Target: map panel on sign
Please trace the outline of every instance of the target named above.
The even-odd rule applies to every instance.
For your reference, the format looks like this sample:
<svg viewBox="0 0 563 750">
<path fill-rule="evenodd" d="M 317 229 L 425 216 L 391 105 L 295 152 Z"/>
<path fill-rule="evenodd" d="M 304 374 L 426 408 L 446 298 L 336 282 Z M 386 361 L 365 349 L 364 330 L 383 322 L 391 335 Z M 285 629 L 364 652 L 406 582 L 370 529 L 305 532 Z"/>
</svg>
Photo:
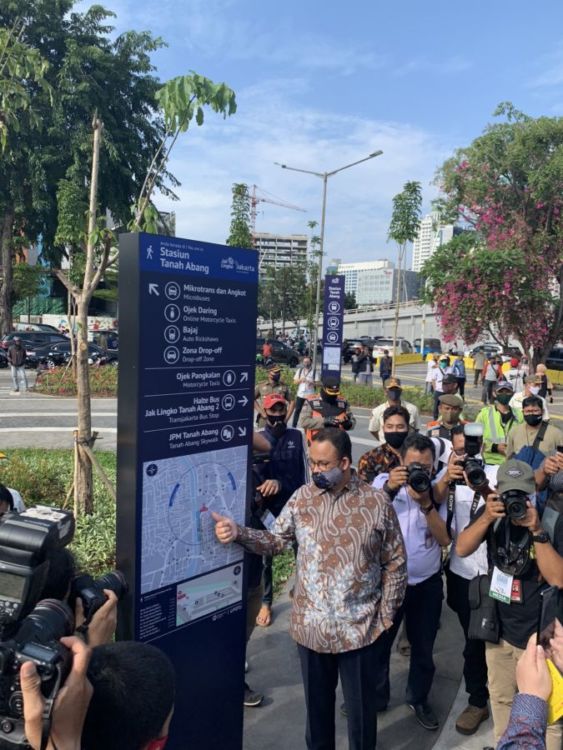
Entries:
<svg viewBox="0 0 563 750">
<path fill-rule="evenodd" d="M 143 511 L 141 561 L 141 593 L 145 594 L 240 561 L 244 555 L 239 545 L 222 545 L 216 540 L 211 510 L 226 515 L 243 525 L 246 499 L 247 447 L 239 446 L 205 453 L 147 462 L 143 464 L 143 488 L 142 495 Z"/>
</svg>

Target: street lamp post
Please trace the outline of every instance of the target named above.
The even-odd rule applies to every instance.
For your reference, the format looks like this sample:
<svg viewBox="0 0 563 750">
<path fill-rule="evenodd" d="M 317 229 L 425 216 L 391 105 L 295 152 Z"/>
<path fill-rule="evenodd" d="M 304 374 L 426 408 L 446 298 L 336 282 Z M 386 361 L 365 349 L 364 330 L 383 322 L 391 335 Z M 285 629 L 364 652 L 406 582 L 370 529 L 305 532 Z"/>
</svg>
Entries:
<svg viewBox="0 0 563 750">
<path fill-rule="evenodd" d="M 315 321 L 313 339 L 313 355 L 312 362 L 313 372 L 316 373 L 317 359 L 318 332 L 320 309 L 321 285 L 324 251 L 324 243 L 326 211 L 327 190 L 328 178 L 340 172 L 376 157 L 382 154 L 383 150 L 378 150 L 363 158 L 331 171 L 320 172 L 293 167 L 277 162 L 274 163 L 284 169 L 311 175 L 318 177 L 323 180 L 323 191 L 321 221 L 319 259 L 316 296 L 315 315 Z"/>
</svg>

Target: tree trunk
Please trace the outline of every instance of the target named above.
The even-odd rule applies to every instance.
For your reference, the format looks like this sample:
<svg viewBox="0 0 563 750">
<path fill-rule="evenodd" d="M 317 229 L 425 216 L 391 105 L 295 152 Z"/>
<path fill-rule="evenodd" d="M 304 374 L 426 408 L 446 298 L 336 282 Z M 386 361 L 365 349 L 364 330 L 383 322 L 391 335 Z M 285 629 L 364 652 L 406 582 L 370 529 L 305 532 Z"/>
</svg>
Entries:
<svg viewBox="0 0 563 750">
<path fill-rule="evenodd" d="M 10 332 L 13 327 L 11 298 L 12 292 L 12 249 L 13 227 L 14 213 L 12 208 L 5 210 L 2 220 L 0 239 L 0 259 L 2 275 L 0 286 L 0 335 L 4 335 Z"/>
<path fill-rule="evenodd" d="M 81 513 L 89 514 L 93 513 L 93 474 L 91 461 L 81 446 L 93 447 L 91 416 L 91 399 L 89 377 L 88 350 L 88 300 L 80 299 L 77 303 L 77 320 L 78 324 L 76 362 L 77 406 L 78 410 L 77 441 L 77 453 L 76 472 L 74 480 L 75 505 Z"/>
</svg>

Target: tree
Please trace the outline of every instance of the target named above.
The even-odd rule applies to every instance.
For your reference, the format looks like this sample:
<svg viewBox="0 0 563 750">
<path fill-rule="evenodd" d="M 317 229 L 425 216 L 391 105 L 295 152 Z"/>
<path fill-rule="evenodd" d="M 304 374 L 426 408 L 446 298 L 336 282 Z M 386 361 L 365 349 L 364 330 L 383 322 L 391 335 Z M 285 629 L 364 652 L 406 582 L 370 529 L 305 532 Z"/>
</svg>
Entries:
<svg viewBox="0 0 563 750">
<path fill-rule="evenodd" d="M 544 359 L 561 334 L 563 313 L 563 118 L 531 118 L 519 112 L 509 103 L 502 103 L 494 113 L 503 120 L 485 127 L 484 133 L 444 163 L 437 174 L 442 193 L 438 206 L 445 220 L 461 219 L 473 232 L 468 237 L 455 238 L 424 266 L 423 272 L 428 278 L 427 296 L 433 300 L 446 340 L 462 337 L 470 345 L 486 331 L 504 342 L 514 337 L 527 351 L 533 348 L 535 361 Z"/>
<path fill-rule="evenodd" d="M 269 318 L 273 329 L 276 320 L 280 320 L 282 329 L 285 333 L 286 321 L 298 322 L 300 318 L 306 314 L 308 299 L 308 294 L 305 264 L 301 263 L 277 268 L 271 266 L 266 268 L 265 274 L 259 286 L 258 314 L 264 318 Z"/>
<path fill-rule="evenodd" d="M 253 238 L 250 226 L 250 216 L 251 210 L 250 195 L 248 190 L 248 186 L 244 183 L 234 183 L 232 189 L 232 200 L 230 234 L 225 243 L 232 246 L 247 248 L 253 248 Z"/>
<path fill-rule="evenodd" d="M 396 367 L 396 344 L 398 327 L 401 291 L 401 271 L 405 258 L 407 243 L 412 242 L 416 238 L 420 223 L 422 198 L 420 182 L 410 181 L 404 184 L 403 191 L 393 198 L 393 211 L 387 236 L 398 244 L 398 265 L 397 272 L 394 331 L 393 340 L 393 374 Z"/>
<path fill-rule="evenodd" d="M 344 296 L 344 310 L 352 310 L 357 309 L 357 304 L 355 294 L 355 292 L 347 292 Z"/>
<path fill-rule="evenodd" d="M 15 299 L 27 300 L 27 309 L 28 321 L 30 320 L 31 310 L 31 300 L 39 293 L 46 271 L 41 265 L 37 264 L 32 266 L 25 263 L 17 263 L 13 269 L 13 291 Z"/>
</svg>

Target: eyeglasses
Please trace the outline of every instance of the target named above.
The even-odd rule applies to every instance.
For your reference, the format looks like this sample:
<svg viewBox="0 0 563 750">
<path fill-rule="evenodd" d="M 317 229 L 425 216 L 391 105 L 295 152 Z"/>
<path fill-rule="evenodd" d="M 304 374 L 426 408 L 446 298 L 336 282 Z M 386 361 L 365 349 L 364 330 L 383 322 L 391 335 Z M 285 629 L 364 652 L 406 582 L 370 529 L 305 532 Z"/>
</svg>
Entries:
<svg viewBox="0 0 563 750">
<path fill-rule="evenodd" d="M 311 469 L 316 468 L 321 471 L 326 471 L 338 464 L 333 461 L 330 462 L 326 461 L 315 461 L 308 458 L 308 464 Z"/>
</svg>

